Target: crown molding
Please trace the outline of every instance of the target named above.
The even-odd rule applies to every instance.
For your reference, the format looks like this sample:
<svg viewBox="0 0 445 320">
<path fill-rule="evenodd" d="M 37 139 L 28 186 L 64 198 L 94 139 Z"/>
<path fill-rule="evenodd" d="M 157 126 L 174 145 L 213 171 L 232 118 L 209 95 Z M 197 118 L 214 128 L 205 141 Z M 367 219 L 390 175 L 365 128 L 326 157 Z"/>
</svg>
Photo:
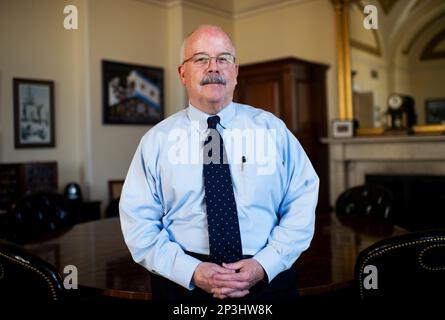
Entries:
<svg viewBox="0 0 445 320">
<path fill-rule="evenodd" d="M 191 8 L 221 16 L 225 18 L 234 19 L 242 18 L 253 15 L 262 13 L 267 11 L 280 9 L 286 7 L 313 1 L 313 0 L 272 0 L 268 3 L 262 4 L 252 5 L 242 9 L 237 10 L 232 7 L 230 10 L 225 10 L 221 8 L 217 8 L 208 3 L 204 3 L 193 0 L 135 0 L 168 9 L 180 6 Z"/>
<path fill-rule="evenodd" d="M 254 6 L 234 12 L 233 17 L 235 19 L 242 18 L 262 13 L 268 11 L 276 10 L 295 5 L 313 1 L 314 0 L 284 0 L 277 2 L 273 3 Z"/>
</svg>

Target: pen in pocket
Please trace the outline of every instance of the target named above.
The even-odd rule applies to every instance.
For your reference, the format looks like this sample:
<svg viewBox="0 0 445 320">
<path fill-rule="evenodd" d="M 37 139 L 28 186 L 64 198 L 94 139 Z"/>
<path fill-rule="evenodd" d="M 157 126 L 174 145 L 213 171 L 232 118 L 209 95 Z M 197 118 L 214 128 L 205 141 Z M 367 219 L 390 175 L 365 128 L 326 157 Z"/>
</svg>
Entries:
<svg viewBox="0 0 445 320">
<path fill-rule="evenodd" d="M 246 161 L 246 157 L 244 156 L 242 156 L 241 170 L 242 172 L 244 168 L 244 164 Z"/>
</svg>

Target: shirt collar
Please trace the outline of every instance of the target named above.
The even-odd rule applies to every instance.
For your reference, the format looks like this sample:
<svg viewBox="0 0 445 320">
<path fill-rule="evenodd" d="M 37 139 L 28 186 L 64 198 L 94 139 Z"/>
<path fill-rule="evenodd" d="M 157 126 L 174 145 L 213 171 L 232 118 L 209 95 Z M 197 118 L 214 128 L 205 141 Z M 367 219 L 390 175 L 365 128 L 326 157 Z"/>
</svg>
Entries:
<svg viewBox="0 0 445 320">
<path fill-rule="evenodd" d="M 190 102 L 187 111 L 188 117 L 192 124 L 192 126 L 200 132 L 204 131 L 208 128 L 207 119 L 208 117 L 213 116 L 206 113 L 193 106 Z M 231 122 L 236 114 L 236 107 L 232 101 L 230 104 L 220 110 L 217 114 L 220 118 L 220 124 L 226 129 L 231 127 Z"/>
</svg>

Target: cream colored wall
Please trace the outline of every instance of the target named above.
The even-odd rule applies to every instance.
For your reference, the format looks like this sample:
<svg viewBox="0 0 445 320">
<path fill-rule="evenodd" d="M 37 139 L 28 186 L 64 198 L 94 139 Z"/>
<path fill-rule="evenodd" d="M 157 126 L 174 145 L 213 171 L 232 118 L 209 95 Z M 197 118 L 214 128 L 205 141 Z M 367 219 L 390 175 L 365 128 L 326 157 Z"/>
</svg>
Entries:
<svg viewBox="0 0 445 320">
<path fill-rule="evenodd" d="M 184 86 L 182 84 L 179 79 L 177 68 L 180 62 L 180 49 L 184 35 L 183 24 L 184 19 L 182 6 L 177 6 L 167 11 L 167 30 L 168 34 L 167 39 L 168 61 L 165 70 L 165 79 L 167 84 L 166 89 L 166 94 L 165 98 L 166 102 L 166 114 L 170 115 L 187 105 L 187 99 Z"/>
<path fill-rule="evenodd" d="M 0 37 L 2 48 L 0 52 L 1 100 L 0 114 L 1 162 L 12 162 L 56 160 L 59 166 L 59 182 L 60 192 L 68 181 L 80 182 L 86 198 L 102 200 L 104 206 L 108 201 L 108 179 L 123 179 L 140 138 L 151 126 L 102 125 L 101 59 L 105 59 L 164 67 L 166 73 L 176 72 L 176 66 L 168 69 L 168 38 L 166 8 L 131 0 L 74 0 L 70 1 L 50 0 L 35 1 L 25 0 L 1 0 L 0 5 Z M 36 149 L 14 149 L 12 94 L 12 77 L 47 79 L 55 80 L 56 148 Z M 63 27 L 63 9 L 65 4 L 75 4 L 79 10 L 79 30 L 66 31 Z M 165 95 L 166 101 L 166 116 L 179 109 L 170 105 L 169 96 L 176 96 L 175 92 L 167 91 Z M 167 81 L 178 82 L 176 77 Z M 165 83 L 166 89 L 173 86 Z"/>
<path fill-rule="evenodd" d="M 327 76 L 328 104 L 329 119 L 337 117 L 337 84 L 335 30 L 335 19 L 333 7 L 329 1 L 322 0 L 308 1 L 270 11 L 238 18 L 234 23 L 235 41 L 238 62 L 241 64 L 292 56 L 311 61 L 323 63 L 330 65 Z"/>
<path fill-rule="evenodd" d="M 229 36 L 233 38 L 234 34 L 234 24 L 233 19 L 222 15 L 220 15 L 206 11 L 196 9 L 196 8 L 185 6 L 184 9 L 184 28 L 185 36 L 191 32 L 200 25 L 207 24 L 220 26 Z"/>
<path fill-rule="evenodd" d="M 411 84 L 412 88 L 416 88 L 413 91 L 416 104 L 416 109 L 418 117 L 418 122 L 421 124 L 425 123 L 425 103 L 427 99 L 439 99 L 437 98 L 445 99 L 444 79 L 445 71 L 445 62 L 442 58 L 442 63 L 426 63 L 420 68 L 415 68 L 411 78 Z"/>
<path fill-rule="evenodd" d="M 124 179 L 129 165 L 140 139 L 151 126 L 145 125 L 102 125 L 101 64 L 102 59 L 146 65 L 165 68 L 168 60 L 167 39 L 168 34 L 166 9 L 137 1 L 127 0 L 97 0 L 88 2 L 89 38 L 89 51 L 91 82 L 90 110 L 91 126 L 91 161 L 92 171 L 88 181 L 91 188 L 91 198 L 108 201 L 107 185 L 109 179 Z"/>
<path fill-rule="evenodd" d="M 410 79 L 413 90 L 413 95 L 416 102 L 416 111 L 417 109 L 419 123 L 425 123 L 425 104 L 427 99 L 445 98 L 445 87 L 443 81 L 445 73 L 445 58 L 430 60 L 420 60 L 423 50 L 431 40 L 431 39 L 445 29 L 445 19 L 442 18 L 441 20 L 436 22 L 434 26 L 426 31 L 416 47 L 414 47 L 410 56 L 410 64 L 412 72 Z M 443 41 L 435 47 L 436 53 L 442 47 L 443 49 L 445 41 Z"/>
<path fill-rule="evenodd" d="M 63 8 L 66 2 L 58 0 L 27 1 L 23 0 L 1 0 L 0 5 L 0 42 L 1 46 L 0 55 L 0 120 L 1 142 L 0 162 L 5 163 L 12 162 L 57 160 L 59 168 L 59 187 L 63 188 L 68 181 L 79 181 L 81 160 L 83 156 L 83 150 L 80 140 L 80 133 L 82 126 L 79 116 L 80 101 L 79 97 L 80 92 L 77 84 L 81 75 L 73 66 L 77 64 L 80 44 L 79 34 L 74 31 L 68 31 L 63 28 Z M 12 79 L 15 77 L 53 80 L 55 84 L 55 125 L 56 147 L 40 149 L 14 149 L 14 140 Z"/>
</svg>

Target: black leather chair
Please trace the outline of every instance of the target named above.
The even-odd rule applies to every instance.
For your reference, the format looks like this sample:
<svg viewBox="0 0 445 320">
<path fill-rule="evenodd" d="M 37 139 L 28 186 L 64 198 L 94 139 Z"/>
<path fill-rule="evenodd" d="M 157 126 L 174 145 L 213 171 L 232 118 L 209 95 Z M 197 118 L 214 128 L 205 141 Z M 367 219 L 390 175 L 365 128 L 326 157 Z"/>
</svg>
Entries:
<svg viewBox="0 0 445 320">
<path fill-rule="evenodd" d="M 115 199 L 111 200 L 107 206 L 105 213 L 106 218 L 111 217 L 115 217 L 119 216 L 119 204 L 120 198 Z"/>
<path fill-rule="evenodd" d="M 352 228 L 357 231 L 372 235 L 379 235 L 392 234 L 394 227 L 394 223 L 391 219 L 391 212 L 393 201 L 392 193 L 387 189 L 378 185 L 365 184 L 348 189 L 341 194 L 336 201 L 335 210 L 337 216 L 342 224 Z"/>
<path fill-rule="evenodd" d="M 55 267 L 32 254 L 22 247 L 4 240 L 0 240 L 0 301 L 25 302 L 31 303 L 42 302 L 50 302 L 63 301 L 65 298 L 63 285 L 63 281 L 60 276 Z"/>
<path fill-rule="evenodd" d="M 445 283 L 445 229 L 417 232 L 394 237 L 378 242 L 361 252 L 357 258 L 355 268 L 355 282 L 357 286 L 360 301 L 368 303 L 377 302 L 389 303 L 396 302 L 430 302 L 439 300 L 443 303 Z M 364 270 L 368 266 L 373 266 L 374 270 Z M 371 286 L 377 284 L 377 289 Z M 371 279 L 371 274 L 376 277 Z"/>
<path fill-rule="evenodd" d="M 8 234 L 5 238 L 16 243 L 23 244 L 33 241 L 45 239 L 72 226 L 75 220 L 68 204 L 63 195 L 55 193 L 33 193 L 25 196 L 18 200 L 9 216 L 8 223 L 9 229 Z"/>
<path fill-rule="evenodd" d="M 389 220 L 393 201 L 393 197 L 390 191 L 382 186 L 367 184 L 364 185 L 353 187 L 343 192 L 338 198 L 336 202 L 336 214 L 339 216 L 366 216 L 371 215 L 375 217 L 378 217 Z"/>
</svg>

